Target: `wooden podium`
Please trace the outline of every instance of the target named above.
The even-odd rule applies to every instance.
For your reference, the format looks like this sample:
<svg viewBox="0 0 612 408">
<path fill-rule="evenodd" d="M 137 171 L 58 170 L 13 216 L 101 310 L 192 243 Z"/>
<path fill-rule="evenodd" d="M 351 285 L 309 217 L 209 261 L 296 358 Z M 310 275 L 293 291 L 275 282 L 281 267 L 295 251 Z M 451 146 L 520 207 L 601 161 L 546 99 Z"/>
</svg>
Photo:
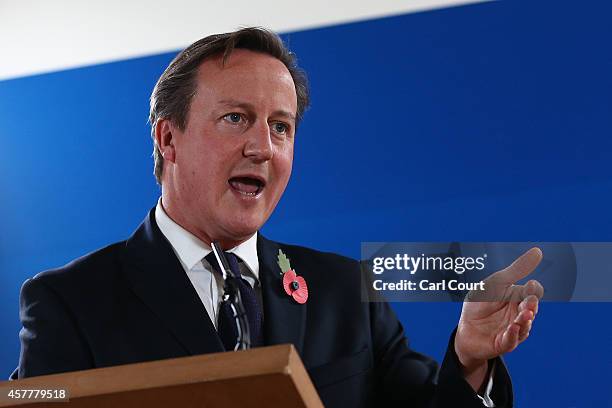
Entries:
<svg viewBox="0 0 612 408">
<path fill-rule="evenodd" d="M 65 408 L 80 407 L 104 408 L 111 407 L 165 407 L 197 408 L 212 407 L 324 407 L 293 345 L 278 345 L 235 352 L 219 353 L 133 364 L 28 378 L 0 383 L 0 407 L 40 408 L 45 407 L 61 407 Z M 69 402 L 42 398 L 34 399 L 15 398 L 15 390 L 66 390 Z M 13 389 L 13 398 L 7 397 Z"/>
</svg>

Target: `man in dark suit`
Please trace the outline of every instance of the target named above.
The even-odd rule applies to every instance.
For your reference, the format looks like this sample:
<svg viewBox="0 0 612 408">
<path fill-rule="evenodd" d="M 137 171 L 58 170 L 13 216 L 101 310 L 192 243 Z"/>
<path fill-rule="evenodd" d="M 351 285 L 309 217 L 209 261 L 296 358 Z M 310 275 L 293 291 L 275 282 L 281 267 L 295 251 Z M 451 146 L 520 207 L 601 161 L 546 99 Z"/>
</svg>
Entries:
<svg viewBox="0 0 612 408">
<path fill-rule="evenodd" d="M 532 250 L 494 277 L 512 292 L 512 302 L 465 302 L 457 330 L 453 333 L 438 377 L 436 362 L 409 349 L 401 325 L 387 303 L 361 302 L 361 274 L 359 262 L 341 256 L 270 241 L 257 232 L 272 213 L 290 178 L 295 130 L 309 101 L 305 78 L 276 34 L 260 29 L 244 29 L 233 33 L 211 36 L 194 43 L 175 58 L 158 81 L 151 98 L 151 120 L 154 143 L 155 174 L 163 192 L 159 201 L 128 241 L 119 242 L 26 281 L 21 292 L 22 347 L 19 365 L 12 378 L 17 378 L 229 350 L 234 346 L 224 338 L 223 278 L 211 255 L 211 244 L 216 241 L 236 263 L 231 272 L 243 283 L 240 293 L 255 300 L 248 310 L 253 333 L 260 333 L 260 344 L 293 343 L 299 352 L 326 406 L 371 406 L 375 404 L 415 406 L 512 406 L 512 392 L 509 378 L 499 355 L 512 350 L 528 337 L 543 289 L 535 280 L 523 286 L 511 285 L 534 270 L 541 257 L 540 250 Z M 293 278 L 286 282 L 287 264 L 304 280 Z M 291 296 L 294 291 L 307 286 L 308 296 Z"/>
</svg>

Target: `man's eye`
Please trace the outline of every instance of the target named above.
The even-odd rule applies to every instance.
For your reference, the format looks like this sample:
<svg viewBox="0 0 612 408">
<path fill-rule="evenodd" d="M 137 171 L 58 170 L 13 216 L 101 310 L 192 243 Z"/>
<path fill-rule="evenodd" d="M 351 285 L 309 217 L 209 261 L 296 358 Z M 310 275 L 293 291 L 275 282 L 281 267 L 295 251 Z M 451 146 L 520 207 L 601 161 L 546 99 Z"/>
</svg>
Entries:
<svg viewBox="0 0 612 408">
<path fill-rule="evenodd" d="M 282 123 L 274 123 L 272 126 L 274 131 L 277 133 L 283 134 L 287 132 L 288 131 L 288 127 L 286 124 Z"/>
<path fill-rule="evenodd" d="M 242 115 L 238 113 L 229 113 L 223 117 L 223 119 L 232 123 L 240 123 L 240 122 L 242 119 Z"/>
</svg>

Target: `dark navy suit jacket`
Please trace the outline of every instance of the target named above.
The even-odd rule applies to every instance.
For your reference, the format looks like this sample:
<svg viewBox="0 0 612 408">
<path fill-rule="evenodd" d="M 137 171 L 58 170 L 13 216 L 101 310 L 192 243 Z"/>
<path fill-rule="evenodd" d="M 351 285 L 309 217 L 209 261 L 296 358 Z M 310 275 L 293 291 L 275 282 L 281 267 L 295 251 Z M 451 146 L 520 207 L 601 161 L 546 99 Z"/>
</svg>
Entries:
<svg viewBox="0 0 612 408">
<path fill-rule="evenodd" d="M 44 272 L 25 282 L 21 293 L 20 316 L 23 324 L 19 365 L 11 378 L 19 378 L 224 351 L 223 346 L 207 313 L 175 254 L 155 222 L 153 209 L 130 238 L 82 257 L 61 268 Z M 257 244 L 264 311 L 264 336 L 266 345 L 294 343 L 325 405 L 331 407 L 401 406 L 406 407 L 483 407 L 482 403 L 462 376 L 451 338 L 444 362 L 437 378 L 437 364 L 429 358 L 410 349 L 401 326 L 388 304 L 361 302 L 360 262 L 339 255 L 273 242 L 259 235 Z M 301 306 L 284 293 L 277 261 L 279 248 L 287 255 L 296 271 L 307 280 L 309 291 L 309 301 Z M 503 363 L 498 358 L 493 398 L 497 406 L 512 406 L 511 383 Z"/>
</svg>

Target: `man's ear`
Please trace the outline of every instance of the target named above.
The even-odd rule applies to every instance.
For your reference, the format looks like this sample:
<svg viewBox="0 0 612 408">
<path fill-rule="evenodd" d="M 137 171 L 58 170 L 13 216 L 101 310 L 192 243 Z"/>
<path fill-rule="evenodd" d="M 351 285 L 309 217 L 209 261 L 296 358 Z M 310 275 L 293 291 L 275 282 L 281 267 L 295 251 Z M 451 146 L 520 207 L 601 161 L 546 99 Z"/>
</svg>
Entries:
<svg viewBox="0 0 612 408">
<path fill-rule="evenodd" d="M 176 153 L 174 143 L 174 135 L 177 129 L 172 123 L 170 119 L 161 119 L 156 123 L 155 134 L 155 140 L 164 160 L 171 162 L 175 162 Z"/>
</svg>

